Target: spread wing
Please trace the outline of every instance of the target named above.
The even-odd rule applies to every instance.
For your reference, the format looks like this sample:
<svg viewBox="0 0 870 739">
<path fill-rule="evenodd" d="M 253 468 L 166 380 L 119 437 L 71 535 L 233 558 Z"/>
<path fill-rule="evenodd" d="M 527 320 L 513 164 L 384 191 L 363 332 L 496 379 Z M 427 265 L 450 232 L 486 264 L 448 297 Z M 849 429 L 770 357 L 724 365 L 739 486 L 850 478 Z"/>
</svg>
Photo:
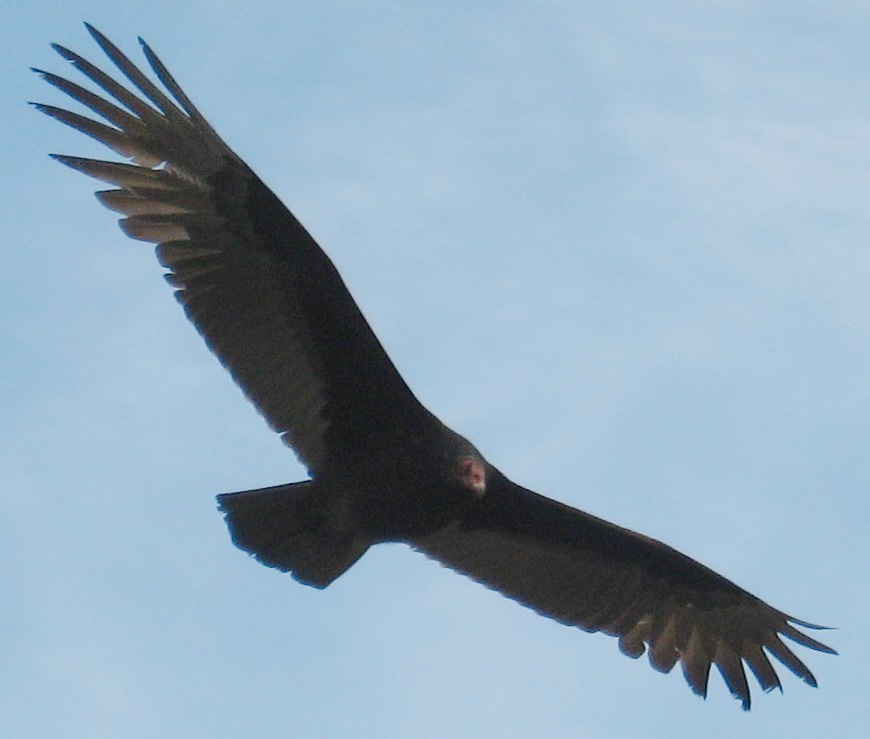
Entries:
<svg viewBox="0 0 870 739">
<path fill-rule="evenodd" d="M 691 690 L 706 697 L 709 669 L 715 663 L 733 696 L 740 700 L 745 711 L 750 708 L 750 691 L 743 665 L 747 663 L 765 692 L 782 686 L 766 652 L 775 657 L 809 685 L 817 685 L 811 672 L 780 638 L 781 634 L 806 647 L 828 653 L 835 652 L 794 627 L 823 628 L 787 616 L 699 563 L 660 542 L 622 528 L 522 488 L 501 478 L 502 484 L 489 486 L 478 511 L 466 520 L 413 542 L 413 546 L 441 563 L 561 623 L 618 637 L 621 651 L 635 659 L 648 650 L 651 666 L 666 673 L 679 661 Z"/>
<path fill-rule="evenodd" d="M 365 455 L 387 430 L 426 414 L 409 390 L 355 304 L 334 266 L 297 219 L 217 135 L 148 46 L 141 41 L 145 56 L 168 96 L 99 32 L 87 26 L 97 43 L 132 85 L 132 92 L 74 52 L 54 44 L 55 50 L 105 93 L 101 96 L 59 76 L 35 69 L 44 79 L 101 117 L 105 123 L 53 106 L 37 104 L 38 110 L 92 137 L 133 162 L 127 164 L 56 155 L 58 161 L 116 187 L 96 194 L 104 206 L 124 214 L 120 227 L 133 238 L 157 243 L 157 255 L 188 317 L 272 428 L 279 432 L 315 476 L 337 460 Z"/>
</svg>

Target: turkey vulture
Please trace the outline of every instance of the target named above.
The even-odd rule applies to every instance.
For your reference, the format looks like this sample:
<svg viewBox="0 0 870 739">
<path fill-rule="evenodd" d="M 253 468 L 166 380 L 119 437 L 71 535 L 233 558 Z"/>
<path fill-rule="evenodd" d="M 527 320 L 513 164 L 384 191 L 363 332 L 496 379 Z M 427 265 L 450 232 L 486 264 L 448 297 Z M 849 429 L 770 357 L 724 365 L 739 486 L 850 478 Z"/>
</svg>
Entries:
<svg viewBox="0 0 870 739">
<path fill-rule="evenodd" d="M 217 496 L 235 544 L 267 565 L 285 571 L 304 584 L 323 589 L 355 563 L 375 543 L 400 542 L 560 623 L 616 636 L 622 652 L 636 659 L 647 650 L 653 668 L 667 673 L 679 661 L 691 690 L 705 697 L 711 664 L 717 667 L 733 696 L 749 709 L 750 691 L 743 663 L 747 664 L 765 692 L 782 686 L 768 656 L 772 655 L 806 683 L 816 686 L 812 673 L 779 637 L 825 653 L 835 652 L 796 628 L 823 628 L 786 615 L 667 545 L 522 488 L 489 464 L 471 443 L 442 424 L 410 391 L 355 303 L 331 261 L 297 219 L 212 129 L 148 45 L 140 40 L 144 54 L 164 92 L 103 35 L 88 25 L 92 37 L 133 87 L 125 87 L 79 55 L 57 44 L 52 47 L 107 95 L 101 96 L 51 72 L 33 71 L 106 121 L 101 122 L 55 106 L 35 104 L 40 111 L 90 136 L 133 162 L 122 163 L 55 155 L 60 162 L 115 187 L 96 193 L 102 204 L 125 215 L 120 227 L 131 238 L 157 243 L 156 254 L 186 314 L 256 408 L 308 469 L 311 480 Z"/>
</svg>

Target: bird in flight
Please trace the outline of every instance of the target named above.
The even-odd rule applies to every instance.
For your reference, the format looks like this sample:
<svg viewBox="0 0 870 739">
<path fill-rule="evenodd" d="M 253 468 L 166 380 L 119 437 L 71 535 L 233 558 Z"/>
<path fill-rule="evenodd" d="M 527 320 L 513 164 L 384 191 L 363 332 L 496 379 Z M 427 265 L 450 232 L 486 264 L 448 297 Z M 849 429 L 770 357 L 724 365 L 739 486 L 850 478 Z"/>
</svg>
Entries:
<svg viewBox="0 0 870 739">
<path fill-rule="evenodd" d="M 291 573 L 297 581 L 320 589 L 330 585 L 375 544 L 398 541 L 560 623 L 617 637 L 621 651 L 634 659 L 646 652 L 654 669 L 668 673 L 678 662 L 692 691 L 706 697 L 710 667 L 716 665 L 732 695 L 749 710 L 750 690 L 744 666 L 748 666 L 764 691 L 782 687 L 770 655 L 812 687 L 816 678 L 781 637 L 830 655 L 835 651 L 800 630 L 823 628 L 784 614 L 693 559 L 660 542 L 522 488 L 489 463 L 470 442 L 444 425 L 419 402 L 403 380 L 345 286 L 336 268 L 305 228 L 215 132 L 147 44 L 139 42 L 161 89 L 100 32 L 86 24 L 93 38 L 130 84 L 125 86 L 77 54 L 57 44 L 52 47 L 100 90 L 100 95 L 51 72 L 33 71 L 101 118 L 102 122 L 55 106 L 35 104 L 40 111 L 96 139 L 131 162 L 126 163 L 53 155 L 63 164 L 113 186 L 96 194 L 105 206 L 124 215 L 119 224 L 128 237 L 157 244 L 156 255 L 188 318 L 252 403 L 308 469 L 310 480 L 217 496 L 235 544 L 266 565 Z"/>
</svg>

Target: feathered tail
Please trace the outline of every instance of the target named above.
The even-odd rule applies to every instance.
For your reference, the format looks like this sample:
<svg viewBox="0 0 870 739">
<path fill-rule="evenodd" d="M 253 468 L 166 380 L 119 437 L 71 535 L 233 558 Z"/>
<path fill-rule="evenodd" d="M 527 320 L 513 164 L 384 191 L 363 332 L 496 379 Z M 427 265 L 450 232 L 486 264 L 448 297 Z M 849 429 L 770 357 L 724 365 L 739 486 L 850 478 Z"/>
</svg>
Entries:
<svg viewBox="0 0 870 739">
<path fill-rule="evenodd" d="M 236 546 L 252 554 L 265 565 L 289 572 L 301 583 L 323 589 L 354 564 L 368 549 L 369 544 L 349 532 L 338 532 L 331 525 L 321 492 L 316 491 L 312 480 L 271 487 L 221 495 L 217 498 Z"/>
</svg>

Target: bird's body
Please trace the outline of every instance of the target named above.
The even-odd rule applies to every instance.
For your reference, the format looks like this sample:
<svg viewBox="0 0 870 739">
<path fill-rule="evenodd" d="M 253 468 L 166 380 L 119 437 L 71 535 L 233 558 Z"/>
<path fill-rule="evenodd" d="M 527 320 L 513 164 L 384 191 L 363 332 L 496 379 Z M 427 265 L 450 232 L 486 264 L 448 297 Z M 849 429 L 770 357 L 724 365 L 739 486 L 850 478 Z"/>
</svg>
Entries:
<svg viewBox="0 0 870 739">
<path fill-rule="evenodd" d="M 356 305 L 331 261 L 288 209 L 215 133 L 150 49 L 143 44 L 145 55 L 171 99 L 104 37 L 89 27 L 97 42 L 137 90 L 133 93 L 63 46 L 54 48 L 120 105 L 53 74 L 40 72 L 45 79 L 105 119 L 110 126 L 53 106 L 37 105 L 43 112 L 91 136 L 134 161 L 131 165 L 62 156 L 63 163 L 116 187 L 97 195 L 106 206 L 126 214 L 120 225 L 130 237 L 157 243 L 157 255 L 190 320 L 256 407 L 307 467 L 312 480 L 218 496 L 235 543 L 268 565 L 290 572 L 301 582 L 323 588 L 348 569 L 371 545 L 399 541 L 561 623 L 619 636 L 621 650 L 634 658 L 647 651 L 654 668 L 667 672 L 679 661 L 691 689 L 705 696 L 710 666 L 716 664 L 732 693 L 748 708 L 750 696 L 743 665 L 748 665 L 765 691 L 781 685 L 766 654 L 771 654 L 809 684 L 816 685 L 811 672 L 779 638 L 782 634 L 801 645 L 824 652 L 833 651 L 794 627 L 820 628 L 787 616 L 706 567 L 661 543 L 519 487 L 486 461 L 471 443 L 445 426 L 414 397 Z"/>
</svg>

